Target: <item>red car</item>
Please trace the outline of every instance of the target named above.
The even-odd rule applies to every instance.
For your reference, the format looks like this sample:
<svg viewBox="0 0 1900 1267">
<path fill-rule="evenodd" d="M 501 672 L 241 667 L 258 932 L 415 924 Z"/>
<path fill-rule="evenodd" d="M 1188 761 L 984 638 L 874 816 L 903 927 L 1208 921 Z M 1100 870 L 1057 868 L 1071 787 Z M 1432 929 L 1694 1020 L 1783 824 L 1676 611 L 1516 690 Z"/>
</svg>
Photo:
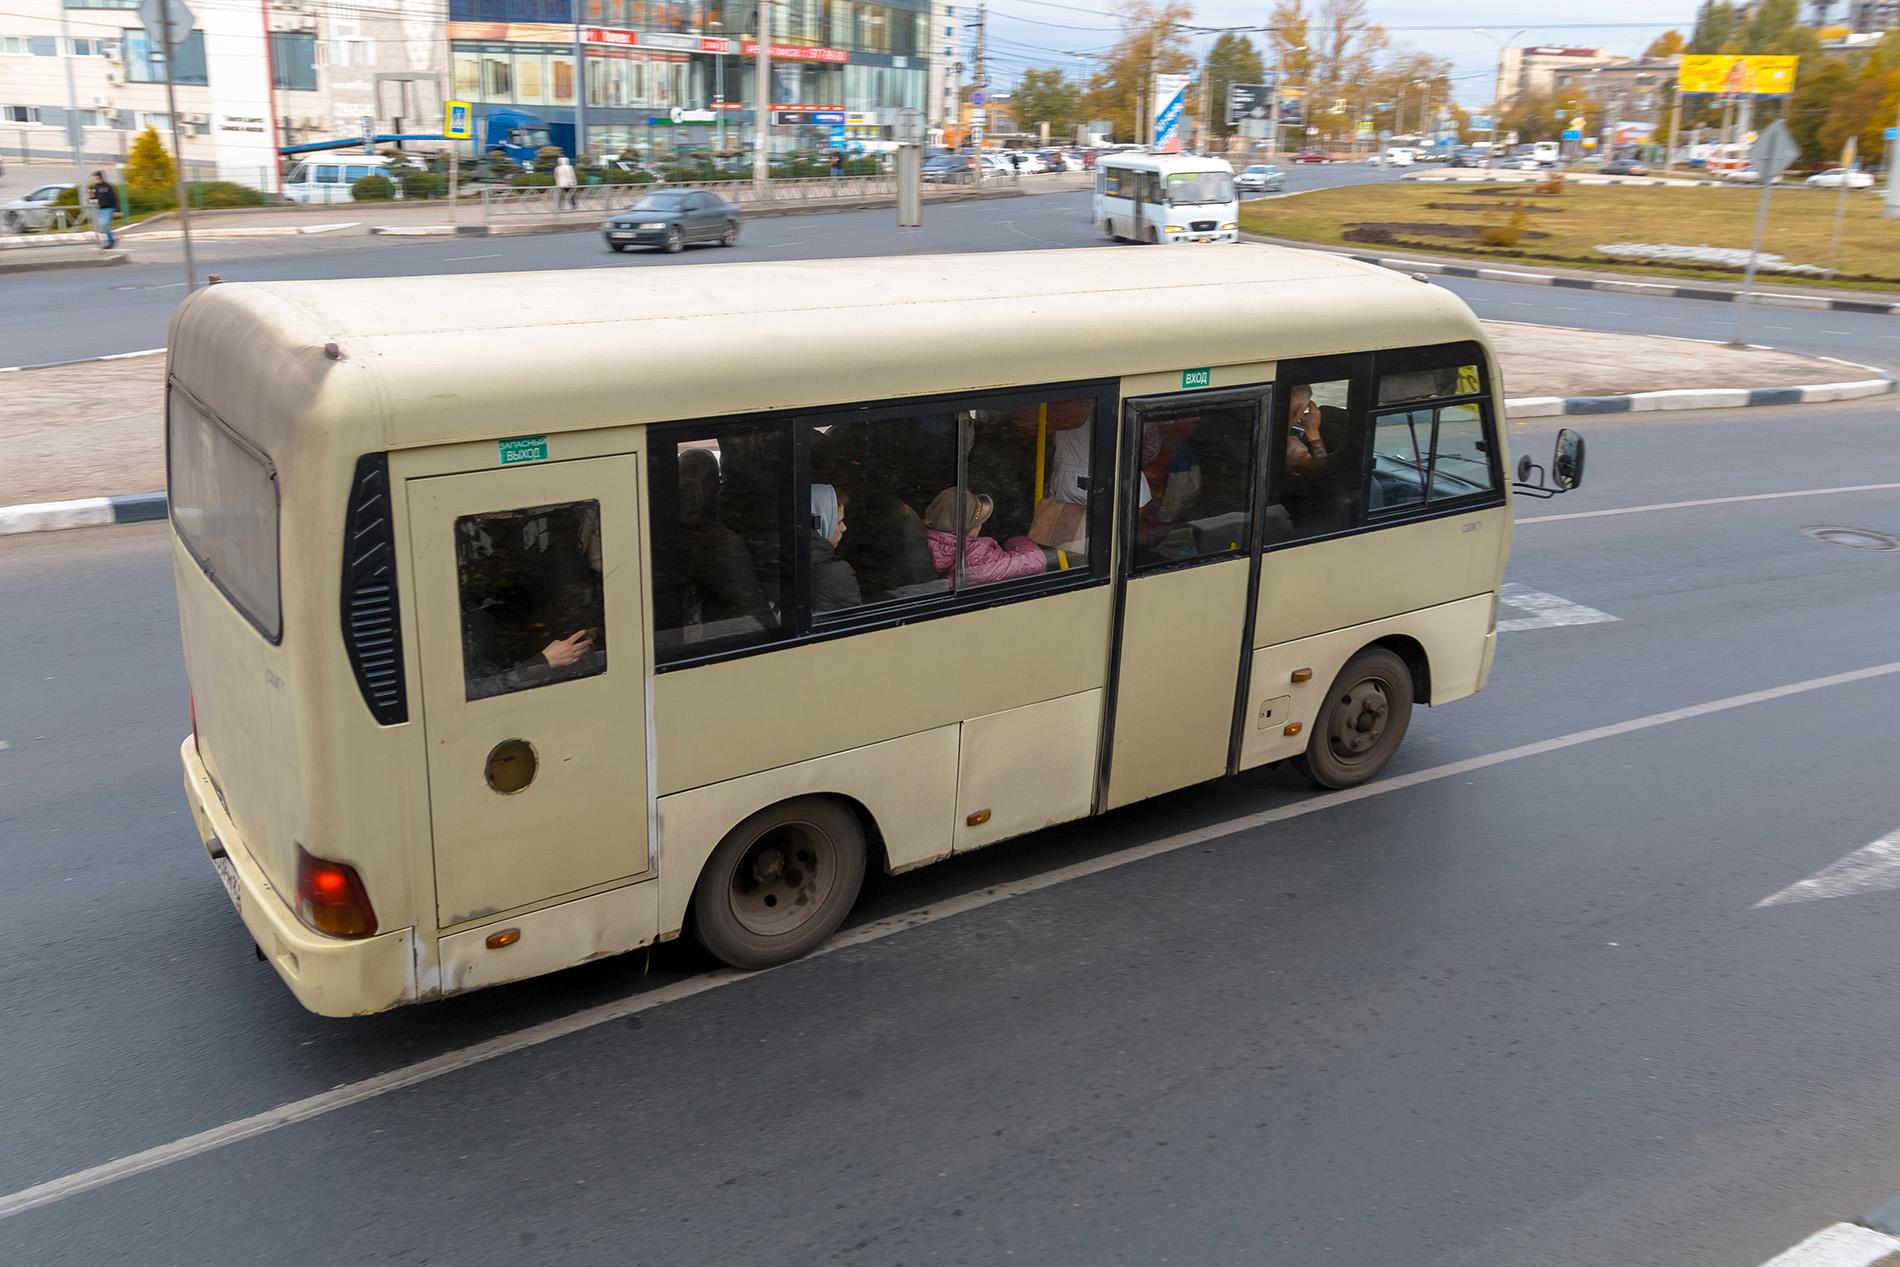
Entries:
<svg viewBox="0 0 1900 1267">
<path fill-rule="evenodd" d="M 1332 152 L 1321 149 L 1307 149 L 1299 152 L 1292 157 L 1290 161 L 1296 163 L 1331 163 L 1340 161 L 1339 156 Z"/>
</svg>

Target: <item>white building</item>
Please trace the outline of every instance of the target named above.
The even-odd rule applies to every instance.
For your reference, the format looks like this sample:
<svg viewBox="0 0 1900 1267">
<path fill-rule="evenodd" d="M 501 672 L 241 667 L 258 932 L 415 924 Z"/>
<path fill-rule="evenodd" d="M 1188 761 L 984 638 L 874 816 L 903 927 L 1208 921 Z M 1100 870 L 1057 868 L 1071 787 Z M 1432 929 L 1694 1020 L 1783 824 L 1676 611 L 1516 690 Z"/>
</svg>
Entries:
<svg viewBox="0 0 1900 1267">
<path fill-rule="evenodd" d="M 1614 66 L 1631 59 L 1618 56 L 1609 49 L 1556 46 L 1528 46 L 1501 49 L 1494 100 L 1497 110 L 1507 109 L 1521 97 L 1552 92 L 1558 70 Z"/>
<path fill-rule="evenodd" d="M 929 74 L 926 102 L 926 122 L 931 129 L 939 129 L 958 118 L 958 89 L 961 78 L 963 31 L 957 4 L 946 0 L 931 0 L 929 19 Z M 973 1 L 964 5 L 965 9 L 972 9 Z"/>
<path fill-rule="evenodd" d="M 174 73 L 184 165 L 192 179 L 224 179 L 274 190 L 278 177 L 277 146 L 361 135 L 365 116 L 379 133 L 436 133 L 441 126 L 447 52 L 442 10 L 437 0 L 381 0 L 375 5 L 312 3 L 307 0 L 186 0 L 194 13 L 193 29 L 178 51 Z M 133 11 L 137 0 L 63 0 L 66 35 L 61 37 L 62 0 L 12 0 L 0 15 L 0 154 L 51 158 L 69 153 L 67 58 L 74 69 L 76 109 L 89 164 L 119 164 L 139 131 L 152 125 L 172 148 L 163 62 Z"/>
</svg>

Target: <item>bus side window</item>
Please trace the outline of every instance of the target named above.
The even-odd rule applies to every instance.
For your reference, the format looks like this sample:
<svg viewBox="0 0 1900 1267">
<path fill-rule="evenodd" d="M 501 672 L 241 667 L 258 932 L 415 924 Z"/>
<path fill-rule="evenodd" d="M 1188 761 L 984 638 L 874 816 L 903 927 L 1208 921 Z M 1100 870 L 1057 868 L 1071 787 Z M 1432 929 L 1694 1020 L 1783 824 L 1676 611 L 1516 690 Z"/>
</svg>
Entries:
<svg viewBox="0 0 1900 1267">
<path fill-rule="evenodd" d="M 1228 557 L 1243 551 L 1249 541 L 1258 408 L 1254 403 L 1227 403 L 1143 420 L 1139 454 L 1141 474 L 1134 555 L 1137 571 L 1194 560 Z"/>
<path fill-rule="evenodd" d="M 1365 447 L 1358 420 L 1364 417 L 1363 403 L 1355 399 L 1352 377 L 1319 377 L 1347 367 L 1334 362 L 1309 373 L 1291 362 L 1284 366 L 1274 396 L 1272 424 L 1268 430 L 1270 448 L 1276 463 L 1272 498 L 1286 513 L 1279 535 L 1289 544 L 1355 528 L 1360 514 L 1360 481 Z"/>
<path fill-rule="evenodd" d="M 475 700 L 604 673 L 607 667 L 599 502 L 587 501 L 461 516 L 455 523 L 455 557 L 459 584 L 466 697 Z"/>
<path fill-rule="evenodd" d="M 649 477 L 655 654 L 660 664 L 711 651 L 756 645 L 791 633 L 787 590 L 790 580 L 790 428 L 782 422 L 665 432 L 651 451 Z"/>
</svg>

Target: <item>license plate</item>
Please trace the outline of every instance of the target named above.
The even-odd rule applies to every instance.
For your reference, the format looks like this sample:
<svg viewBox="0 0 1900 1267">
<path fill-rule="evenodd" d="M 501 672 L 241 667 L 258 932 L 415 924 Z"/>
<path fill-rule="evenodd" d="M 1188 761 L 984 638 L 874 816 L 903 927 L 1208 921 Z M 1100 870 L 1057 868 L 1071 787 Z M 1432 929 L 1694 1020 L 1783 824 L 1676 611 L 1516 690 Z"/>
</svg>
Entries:
<svg viewBox="0 0 1900 1267">
<path fill-rule="evenodd" d="M 239 880 L 234 866 L 228 857 L 224 856 L 212 857 L 212 863 L 235 909 L 242 915 L 242 892 Z"/>
<path fill-rule="evenodd" d="M 616 232 L 611 234 L 612 239 L 617 240 L 629 240 L 637 236 L 633 233 L 627 232 Z"/>
</svg>

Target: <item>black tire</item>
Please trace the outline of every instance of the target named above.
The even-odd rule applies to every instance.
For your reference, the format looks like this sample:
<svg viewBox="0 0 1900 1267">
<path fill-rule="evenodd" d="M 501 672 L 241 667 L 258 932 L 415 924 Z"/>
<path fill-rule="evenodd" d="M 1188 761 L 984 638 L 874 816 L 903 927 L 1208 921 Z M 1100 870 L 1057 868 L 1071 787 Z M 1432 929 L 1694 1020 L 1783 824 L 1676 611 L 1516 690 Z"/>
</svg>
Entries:
<svg viewBox="0 0 1900 1267">
<path fill-rule="evenodd" d="M 676 225 L 669 228 L 666 233 L 662 249 L 667 253 L 674 254 L 682 252 L 684 244 L 684 237 L 683 230 Z"/>
<path fill-rule="evenodd" d="M 710 855 L 695 886 L 692 910 L 695 936 L 710 953 L 735 969 L 758 970 L 783 964 L 810 952 L 838 928 L 856 900 L 864 878 L 866 855 L 864 835 L 856 817 L 840 801 L 808 795 L 756 812 L 732 830 Z"/>
<path fill-rule="evenodd" d="M 721 245 L 727 248 L 735 247 L 739 237 L 739 225 L 737 221 L 730 221 L 725 229 L 720 239 Z"/>
<path fill-rule="evenodd" d="M 626 245 L 622 243 L 609 243 L 610 250 L 616 253 L 623 253 L 626 249 Z"/>
<path fill-rule="evenodd" d="M 22 227 L 22 217 L 19 211 L 9 209 L 4 216 L 4 222 L 7 228 L 12 231 L 20 231 Z"/>
<path fill-rule="evenodd" d="M 1407 729 L 1416 694 L 1412 673 L 1402 657 L 1383 647 L 1369 647 L 1353 657 L 1337 676 L 1315 720 L 1307 750 L 1293 761 L 1298 769 L 1314 783 L 1324 788 L 1341 789 L 1360 785 L 1381 772 L 1399 746 Z"/>
</svg>

